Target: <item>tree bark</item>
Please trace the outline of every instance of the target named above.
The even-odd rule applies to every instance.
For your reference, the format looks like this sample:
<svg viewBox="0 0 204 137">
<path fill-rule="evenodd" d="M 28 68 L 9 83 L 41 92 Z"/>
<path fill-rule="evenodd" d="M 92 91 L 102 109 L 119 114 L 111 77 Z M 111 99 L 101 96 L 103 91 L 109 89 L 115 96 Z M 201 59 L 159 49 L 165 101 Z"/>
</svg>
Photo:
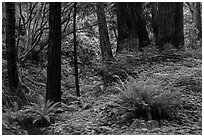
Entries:
<svg viewBox="0 0 204 137">
<path fill-rule="evenodd" d="M 200 2 L 196 2 L 195 13 L 194 17 L 195 15 L 194 20 L 195 26 L 198 30 L 199 31 L 198 34 L 198 39 L 202 39 L 202 26 L 201 11 L 201 3 Z"/>
<path fill-rule="evenodd" d="M 136 39 L 137 37 L 137 29 L 136 24 L 137 20 L 135 12 L 136 12 L 134 6 L 134 4 L 132 3 L 117 3 L 117 15 L 118 31 L 118 39 L 119 39 L 118 43 L 119 43 L 124 40 L 124 39 L 129 38 L 131 37 Z"/>
<path fill-rule="evenodd" d="M 151 8 L 152 20 L 152 27 L 154 35 L 155 41 L 156 45 L 157 44 L 158 32 L 158 26 L 159 28 L 158 23 L 158 3 L 156 2 L 152 2 L 151 5 L 152 10 Z"/>
<path fill-rule="evenodd" d="M 200 39 L 202 38 L 202 26 L 201 11 L 201 3 L 199 2 L 186 2 L 189 7 L 190 10 L 192 14 L 192 18 L 194 25 L 194 27 L 198 29 L 199 32 L 198 33 L 197 38 Z"/>
<path fill-rule="evenodd" d="M 121 2 L 117 3 L 117 17 L 118 33 L 117 50 L 115 51 L 119 52 L 126 48 L 121 45 L 124 41 L 124 40 L 128 39 L 132 40 L 133 39 L 138 39 L 139 41 L 139 48 L 142 48 L 149 44 L 149 40 L 148 35 L 146 28 L 145 21 L 143 15 L 143 11 L 142 4 L 141 2 L 133 3 L 119 3 Z M 134 48 L 136 48 L 135 46 Z"/>
<path fill-rule="evenodd" d="M 175 9 L 174 5 L 175 6 L 173 2 L 165 3 L 167 2 L 162 2 L 158 3 L 158 10 L 159 14 L 158 18 L 159 22 L 158 25 L 159 23 L 158 36 L 158 47 L 160 51 L 162 51 L 164 47 L 163 48 L 164 44 L 169 43 L 174 43 L 174 42 L 173 39 L 174 41 L 173 35 L 175 30 L 174 26 L 175 28 L 175 14 L 174 9 Z"/>
<path fill-rule="evenodd" d="M 74 59 L 75 73 L 75 80 L 76 94 L 79 98 L 80 96 L 80 90 L 79 83 L 78 72 L 78 68 L 77 53 L 77 47 L 76 32 L 76 7 L 77 3 L 75 1 L 74 6 L 74 15 L 73 28 L 74 42 Z"/>
<path fill-rule="evenodd" d="M 184 42 L 184 22 L 183 17 L 184 19 L 183 14 L 183 2 L 178 2 L 174 3 L 175 5 L 175 39 L 174 44 L 177 49 L 179 49 L 183 48 Z"/>
<path fill-rule="evenodd" d="M 10 91 L 13 93 L 15 93 L 18 87 L 19 81 L 17 66 L 17 62 L 16 64 L 17 58 L 17 49 L 15 43 L 16 43 L 15 38 L 15 3 L 11 2 L 6 2 L 5 7 L 6 5 L 6 39 L 7 57 L 7 68 L 9 84 Z"/>
<path fill-rule="evenodd" d="M 116 52 L 121 52 L 125 47 L 122 46 L 122 44 L 124 40 L 129 38 L 131 37 L 136 39 L 137 37 L 136 28 L 133 29 L 132 27 L 134 27 L 137 25 L 133 26 L 131 25 L 132 23 L 130 22 L 133 21 L 134 17 L 132 17 L 132 20 L 128 17 L 131 15 L 128 15 L 128 10 L 129 8 L 127 7 L 127 3 L 117 3 L 117 27 L 118 32 L 117 47 Z"/>
<path fill-rule="evenodd" d="M 179 3 L 169 2 L 168 3 L 164 2 L 160 2 L 159 4 L 158 2 L 158 26 L 159 24 L 158 33 L 158 42 L 157 44 L 159 51 L 162 51 L 164 47 L 163 48 L 164 44 L 169 43 L 173 44 L 176 48 L 183 48 L 180 46 L 184 44 L 184 40 L 183 23 L 183 3 Z"/>
<path fill-rule="evenodd" d="M 136 2 L 138 3 L 134 3 L 134 6 L 136 7 L 134 7 L 136 11 L 137 23 L 137 33 L 139 41 L 139 48 L 142 49 L 146 46 L 150 44 L 150 39 L 149 41 L 148 33 L 146 29 L 146 22 L 143 15 L 143 9 L 142 7 L 143 3 L 141 2 Z"/>
<path fill-rule="evenodd" d="M 112 60 L 113 58 L 110 42 L 108 32 L 106 19 L 105 14 L 104 7 L 104 3 L 96 3 L 96 5 L 97 11 L 96 9 L 98 21 L 99 31 L 100 49 L 101 48 L 102 59 L 105 61 Z"/>
<path fill-rule="evenodd" d="M 46 100 L 51 100 L 55 102 L 60 102 L 61 100 L 61 3 L 54 2 L 56 3 L 51 2 L 49 5 L 49 29 L 50 27 L 49 36 L 48 55 L 48 59 L 47 78 L 47 83 Z"/>
</svg>

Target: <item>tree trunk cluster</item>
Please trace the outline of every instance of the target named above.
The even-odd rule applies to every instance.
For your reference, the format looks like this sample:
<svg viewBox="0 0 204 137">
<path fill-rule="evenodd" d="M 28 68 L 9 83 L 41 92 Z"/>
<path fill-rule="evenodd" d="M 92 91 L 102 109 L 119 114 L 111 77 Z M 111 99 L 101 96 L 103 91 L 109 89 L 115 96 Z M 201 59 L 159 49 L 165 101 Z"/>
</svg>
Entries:
<svg viewBox="0 0 204 137">
<path fill-rule="evenodd" d="M 158 22 L 157 20 L 158 26 L 157 25 L 158 30 L 156 30 L 157 34 L 156 33 L 157 39 L 156 37 L 157 45 L 159 50 L 162 51 L 164 47 L 164 44 L 169 43 L 173 44 L 176 48 L 180 49 L 184 44 L 184 40 L 183 25 L 183 3 L 181 2 L 174 2 L 164 3 L 160 2 L 159 4 L 158 2 Z"/>
<path fill-rule="evenodd" d="M 117 48 L 117 52 L 121 52 L 125 47 L 121 44 L 125 41 L 123 40 L 129 39 L 130 41 L 138 39 L 139 43 L 138 47 L 136 44 L 133 48 L 137 49 L 139 46 L 139 49 L 141 49 L 148 45 L 150 43 L 148 35 L 146 28 L 146 23 L 144 19 L 143 13 L 143 9 L 142 7 L 143 3 L 139 2 L 135 3 L 119 3 L 121 2 L 117 3 L 117 23 L 118 31 Z"/>
</svg>

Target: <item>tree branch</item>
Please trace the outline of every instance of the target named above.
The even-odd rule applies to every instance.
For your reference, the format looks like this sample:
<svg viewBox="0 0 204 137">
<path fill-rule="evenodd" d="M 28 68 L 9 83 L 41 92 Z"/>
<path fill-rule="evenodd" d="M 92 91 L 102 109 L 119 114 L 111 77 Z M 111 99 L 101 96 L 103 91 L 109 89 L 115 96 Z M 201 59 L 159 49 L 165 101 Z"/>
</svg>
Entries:
<svg viewBox="0 0 204 137">
<path fill-rule="evenodd" d="M 193 4 L 190 2 L 186 2 L 186 3 L 188 6 L 191 12 L 192 13 L 193 13 L 195 9 L 194 8 Z"/>
</svg>

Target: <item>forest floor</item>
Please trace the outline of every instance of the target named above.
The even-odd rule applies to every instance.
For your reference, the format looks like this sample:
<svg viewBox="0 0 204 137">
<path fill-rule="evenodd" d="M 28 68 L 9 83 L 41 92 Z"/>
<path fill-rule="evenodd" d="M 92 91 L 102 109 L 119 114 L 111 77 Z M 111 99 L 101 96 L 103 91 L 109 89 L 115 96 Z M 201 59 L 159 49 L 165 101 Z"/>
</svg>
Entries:
<svg viewBox="0 0 204 137">
<path fill-rule="evenodd" d="M 132 77 L 141 82 L 145 82 L 146 85 L 150 85 L 156 88 L 158 92 L 167 92 L 172 90 L 181 92 L 182 109 L 179 109 L 177 113 L 180 117 L 174 120 L 160 120 L 158 125 L 158 120 L 150 120 L 146 121 L 143 119 L 135 119 L 130 123 L 123 123 L 121 119 L 123 118 L 125 112 L 117 102 L 120 94 L 113 84 L 106 87 L 103 86 L 101 78 L 93 73 L 87 73 L 87 76 L 81 80 L 81 88 L 82 96 L 80 99 L 82 103 L 82 107 L 76 107 L 72 109 L 64 109 L 63 113 L 59 114 L 58 120 L 49 127 L 32 129 L 25 131 L 26 134 L 75 135 L 96 135 L 100 134 L 105 135 L 133 135 L 137 134 L 142 135 L 147 134 L 186 135 L 190 134 L 195 135 L 202 135 L 202 56 L 197 54 L 167 54 L 154 54 L 150 52 L 148 53 L 131 53 L 119 54 L 115 57 L 117 67 L 125 69 L 132 73 Z M 64 104 L 67 101 L 74 100 L 73 96 L 65 97 L 71 89 L 67 90 L 65 85 L 62 91 L 67 93 L 63 97 Z M 63 84 L 67 85 L 65 80 Z"/>
</svg>

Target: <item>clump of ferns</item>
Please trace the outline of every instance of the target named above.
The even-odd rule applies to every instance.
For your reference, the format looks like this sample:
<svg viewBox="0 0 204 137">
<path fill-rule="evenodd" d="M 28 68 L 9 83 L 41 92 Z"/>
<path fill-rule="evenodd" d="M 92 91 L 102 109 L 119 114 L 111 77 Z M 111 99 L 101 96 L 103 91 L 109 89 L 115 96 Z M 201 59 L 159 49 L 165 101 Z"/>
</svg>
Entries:
<svg viewBox="0 0 204 137">
<path fill-rule="evenodd" d="M 177 109 L 181 107 L 182 103 L 181 99 L 178 97 L 182 97 L 181 96 L 180 92 L 175 91 L 173 92 L 169 91 L 160 93 L 159 95 L 156 95 L 152 92 L 157 92 L 158 89 L 153 85 L 148 85 L 144 83 L 136 82 L 136 79 L 130 76 L 129 75 L 127 79 L 124 83 L 117 75 L 113 76 L 119 80 L 116 84 L 116 88 L 119 90 L 120 94 L 120 99 L 123 103 L 121 104 L 125 105 L 128 110 L 135 114 L 135 118 L 142 118 L 147 120 L 152 119 L 156 120 L 165 119 L 172 119 L 176 116 L 175 114 Z"/>
<path fill-rule="evenodd" d="M 35 103 L 31 103 L 23 108 L 23 113 L 28 115 L 33 118 L 34 118 L 32 122 L 32 124 L 35 124 L 37 122 L 44 121 L 48 123 L 48 126 L 51 122 L 51 118 L 54 118 L 56 116 L 56 112 L 58 111 L 62 111 L 61 106 L 61 102 L 54 103 L 53 101 L 48 101 L 50 100 L 46 101 L 46 100 L 42 95 L 38 95 L 40 96 L 38 97 Z"/>
<path fill-rule="evenodd" d="M 13 102 L 13 107 L 11 108 L 9 108 L 5 106 L 3 106 L 4 108 L 3 119 L 3 123 L 11 123 L 9 124 L 15 123 L 15 125 L 19 125 L 24 128 L 37 127 L 43 127 L 48 126 L 53 122 L 59 118 L 57 114 L 58 112 L 62 112 L 64 109 L 71 110 L 76 110 L 76 106 L 74 105 L 66 105 L 65 103 L 59 102 L 55 103 L 52 101 L 46 101 L 46 99 L 41 95 L 37 95 L 36 94 L 35 99 L 31 100 L 34 101 L 28 104 L 30 105 L 23 106 L 23 108 L 19 110 L 19 106 L 17 102 Z"/>
</svg>

